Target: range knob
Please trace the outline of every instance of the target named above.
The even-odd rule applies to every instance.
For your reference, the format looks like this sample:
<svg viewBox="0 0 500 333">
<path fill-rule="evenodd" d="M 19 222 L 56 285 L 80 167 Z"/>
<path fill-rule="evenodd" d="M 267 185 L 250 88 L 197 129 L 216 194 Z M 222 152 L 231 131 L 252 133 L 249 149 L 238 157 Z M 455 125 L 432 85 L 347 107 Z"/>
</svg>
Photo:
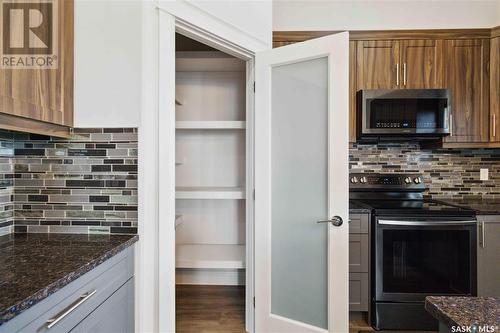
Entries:
<svg viewBox="0 0 500 333">
<path fill-rule="evenodd" d="M 420 184 L 422 181 L 420 177 L 416 177 L 415 179 L 414 177 L 414 183 L 416 184 Z"/>
<path fill-rule="evenodd" d="M 364 176 L 360 178 L 360 183 L 364 184 L 367 183 L 367 178 Z"/>
<path fill-rule="evenodd" d="M 410 184 L 412 181 L 413 180 L 409 177 L 406 177 L 404 180 L 404 181 L 406 184 Z"/>
<path fill-rule="evenodd" d="M 358 183 L 358 179 L 355 175 L 354 177 L 351 177 L 350 182 L 354 184 Z"/>
</svg>

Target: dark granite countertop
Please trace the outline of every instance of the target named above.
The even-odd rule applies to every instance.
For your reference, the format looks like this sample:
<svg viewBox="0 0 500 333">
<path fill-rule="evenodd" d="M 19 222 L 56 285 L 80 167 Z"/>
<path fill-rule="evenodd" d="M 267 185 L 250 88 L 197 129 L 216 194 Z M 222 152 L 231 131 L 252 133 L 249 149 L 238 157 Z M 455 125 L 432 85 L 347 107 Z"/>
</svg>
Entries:
<svg viewBox="0 0 500 333">
<path fill-rule="evenodd" d="M 0 237 L 0 325 L 57 291 L 76 279 L 126 248 L 138 240 L 138 235 L 93 235 L 71 234 L 8 234 Z"/>
<path fill-rule="evenodd" d="M 488 199 L 472 198 L 468 199 L 467 197 L 462 199 L 437 199 L 437 200 L 454 205 L 467 208 L 472 209 L 476 211 L 478 215 L 500 215 L 500 199 Z"/>
<path fill-rule="evenodd" d="M 428 296 L 425 300 L 425 308 L 431 315 L 449 328 L 453 326 L 465 326 L 480 325 L 496 326 L 500 325 L 500 298 L 492 297 L 465 297 L 443 296 Z"/>
</svg>

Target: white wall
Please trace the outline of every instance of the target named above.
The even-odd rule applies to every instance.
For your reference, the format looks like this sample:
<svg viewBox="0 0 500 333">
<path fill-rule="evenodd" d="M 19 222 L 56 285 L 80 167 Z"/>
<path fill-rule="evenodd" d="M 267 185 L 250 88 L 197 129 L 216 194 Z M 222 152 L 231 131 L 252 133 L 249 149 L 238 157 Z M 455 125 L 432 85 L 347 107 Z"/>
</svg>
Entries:
<svg viewBox="0 0 500 333">
<path fill-rule="evenodd" d="M 391 1 L 369 0 L 325 0 L 321 1 L 311 0 L 295 1 L 273 0 L 273 30 L 366 30 L 417 29 L 488 28 L 500 25 L 500 0 L 395 0 Z"/>
<path fill-rule="evenodd" d="M 75 0 L 75 87 L 74 98 L 75 116 L 74 127 L 139 127 L 141 96 L 142 8 L 141 1 L 114 0 Z"/>
<path fill-rule="evenodd" d="M 138 127 L 140 122 L 141 88 L 142 16 L 143 1 L 139 0 L 75 0 L 75 89 L 74 96 L 75 116 L 74 127 Z M 175 14 L 192 23 L 203 25 L 209 17 L 215 21 L 214 29 L 226 38 L 239 34 L 244 47 L 253 50 L 270 48 L 272 36 L 272 0 L 232 0 L 173 0 L 161 2 Z"/>
<path fill-rule="evenodd" d="M 272 0 L 159 0 L 158 5 L 161 10 L 175 16 L 181 21 L 187 22 L 191 25 L 202 27 L 211 34 L 223 39 L 231 41 L 240 47 L 249 51 L 258 51 L 270 48 L 272 43 Z"/>
</svg>

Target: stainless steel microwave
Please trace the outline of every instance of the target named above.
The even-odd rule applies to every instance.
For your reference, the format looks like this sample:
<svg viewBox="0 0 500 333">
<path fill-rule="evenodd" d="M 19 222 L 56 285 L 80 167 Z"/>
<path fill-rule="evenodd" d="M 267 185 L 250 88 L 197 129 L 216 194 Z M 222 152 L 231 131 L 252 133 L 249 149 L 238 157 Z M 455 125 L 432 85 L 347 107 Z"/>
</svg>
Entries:
<svg viewBox="0 0 500 333">
<path fill-rule="evenodd" d="M 448 89 L 398 89 L 396 90 L 362 90 L 358 91 L 357 99 L 358 139 L 377 137 L 381 139 L 394 138 L 418 138 L 422 139 L 437 138 L 450 134 L 450 120 L 451 116 L 450 99 L 450 93 Z"/>
</svg>

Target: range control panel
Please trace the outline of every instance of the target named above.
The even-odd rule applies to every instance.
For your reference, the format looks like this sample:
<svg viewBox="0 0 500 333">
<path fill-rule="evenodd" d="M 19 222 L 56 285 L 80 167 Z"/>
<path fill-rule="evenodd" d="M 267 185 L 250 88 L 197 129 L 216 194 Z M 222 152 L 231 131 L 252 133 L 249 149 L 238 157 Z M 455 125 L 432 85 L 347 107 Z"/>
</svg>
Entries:
<svg viewBox="0 0 500 333">
<path fill-rule="evenodd" d="M 350 187 L 351 190 L 356 189 L 362 190 L 377 189 L 386 190 L 390 189 L 399 190 L 425 190 L 425 185 L 422 176 L 418 174 L 392 174 L 358 173 L 351 173 L 349 177 Z"/>
</svg>

